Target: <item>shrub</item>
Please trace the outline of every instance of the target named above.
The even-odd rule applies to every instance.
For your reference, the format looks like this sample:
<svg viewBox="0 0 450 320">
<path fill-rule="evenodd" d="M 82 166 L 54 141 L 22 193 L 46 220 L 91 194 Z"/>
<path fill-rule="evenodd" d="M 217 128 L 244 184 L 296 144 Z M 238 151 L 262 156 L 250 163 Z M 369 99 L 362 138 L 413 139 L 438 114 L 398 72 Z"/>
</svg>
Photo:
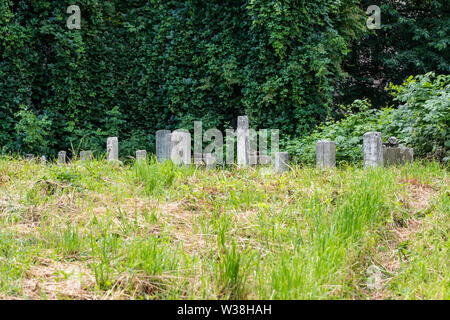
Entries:
<svg viewBox="0 0 450 320">
<path fill-rule="evenodd" d="M 312 128 L 326 117 L 332 99 L 334 82 L 343 77 L 340 65 L 350 49 L 348 44 L 364 32 L 366 15 L 358 8 L 358 0 L 271 1 L 267 0 L 153 1 L 142 0 L 124 1 L 79 0 L 76 4 L 81 8 L 81 30 L 70 30 L 66 28 L 67 7 L 75 3 L 68 0 L 47 0 L 23 1 L 1 0 L 0 6 L 0 146 L 7 146 L 7 151 L 29 152 L 29 146 L 15 145 L 14 116 L 22 103 L 36 114 L 46 115 L 51 123 L 47 128 L 54 134 L 43 151 L 52 153 L 78 145 L 83 140 L 82 148 L 105 152 L 105 135 L 116 134 L 125 148 L 120 154 L 133 155 L 137 143 L 140 149 L 153 150 L 155 132 L 160 129 L 193 128 L 193 120 L 202 120 L 205 127 L 222 129 L 235 126 L 236 116 L 247 113 L 254 128 L 277 128 L 286 133 L 298 134 Z"/>
<path fill-rule="evenodd" d="M 390 85 L 388 90 L 401 105 L 396 109 L 389 107 L 379 110 L 372 109 L 369 100 L 357 100 L 349 106 L 341 106 L 342 110 L 346 113 L 345 117 L 339 121 L 329 120 L 321 125 L 309 135 L 287 142 L 286 147 L 296 160 L 308 163 L 313 163 L 315 158 L 315 148 L 317 140 L 328 139 L 336 142 L 337 153 L 336 158 L 338 162 L 357 162 L 362 160 L 362 138 L 365 132 L 376 131 L 381 132 L 386 140 L 390 135 L 398 138 L 400 143 L 414 148 L 417 156 L 432 156 L 440 160 L 448 161 L 449 155 L 448 151 L 450 146 L 449 134 L 450 110 L 450 76 L 440 75 L 436 76 L 434 73 L 410 77 L 402 86 Z"/>
<path fill-rule="evenodd" d="M 433 72 L 427 74 L 409 78 L 402 86 L 390 85 L 390 90 L 395 101 L 401 103 L 398 109 L 393 113 L 392 118 L 387 125 L 385 131 L 399 137 L 401 142 L 414 147 L 417 154 L 424 156 L 428 154 L 434 155 L 438 158 L 445 156 L 446 150 L 450 150 L 450 133 L 449 129 L 450 121 L 450 75 L 440 75 L 436 76 Z M 448 160 L 448 153 L 445 159 Z"/>
</svg>

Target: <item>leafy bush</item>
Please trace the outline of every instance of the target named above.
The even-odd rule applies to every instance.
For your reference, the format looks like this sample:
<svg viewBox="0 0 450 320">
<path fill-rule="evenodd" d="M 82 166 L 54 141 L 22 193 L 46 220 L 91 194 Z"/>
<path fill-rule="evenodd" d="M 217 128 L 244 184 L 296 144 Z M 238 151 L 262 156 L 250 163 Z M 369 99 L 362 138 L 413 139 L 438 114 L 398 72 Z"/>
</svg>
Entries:
<svg viewBox="0 0 450 320">
<path fill-rule="evenodd" d="M 235 126 L 236 117 L 247 112 L 254 128 L 277 128 L 288 134 L 298 134 L 309 130 L 326 118 L 334 90 L 334 83 L 343 76 L 340 65 L 350 50 L 349 44 L 364 32 L 366 15 L 359 9 L 357 0 L 315 0 L 303 1 L 291 0 L 273 1 L 269 0 L 151 1 L 144 0 L 122 1 L 79 0 L 75 3 L 81 7 L 81 30 L 68 30 L 66 8 L 74 2 L 67 0 L 47 0 L 23 1 L 1 0 L 0 6 L 0 146 L 7 146 L 7 151 L 31 152 L 29 145 L 16 145 L 14 131 L 14 115 L 22 104 L 35 114 L 46 115 L 51 123 L 48 128 L 52 135 L 42 152 L 56 155 L 57 151 L 79 145 L 83 141 L 81 148 L 99 151 L 105 149 L 105 136 L 115 134 L 127 149 L 121 151 L 124 156 L 134 154 L 136 144 L 141 149 L 154 150 L 154 132 L 160 129 L 193 128 L 193 120 L 202 120 L 205 127 L 222 129 Z"/>
<path fill-rule="evenodd" d="M 364 132 L 377 131 L 380 127 L 380 111 L 371 108 L 371 103 L 367 100 L 356 100 L 353 104 L 347 107 L 341 106 L 342 110 L 348 114 L 340 121 L 336 121 L 331 119 L 323 123 L 317 128 L 311 134 L 298 139 L 293 139 L 286 143 L 286 149 L 292 155 L 293 159 L 307 163 L 313 163 L 315 160 L 316 141 L 326 139 L 336 142 L 336 159 L 338 163 L 353 163 L 362 160 L 362 144 Z M 391 111 L 387 109 L 383 112 L 387 113 Z"/>
<path fill-rule="evenodd" d="M 298 139 L 294 139 L 286 143 L 286 147 L 296 160 L 308 163 L 313 163 L 315 158 L 315 147 L 318 140 L 325 139 L 336 141 L 336 158 L 339 163 L 361 161 L 363 156 L 362 147 L 362 139 L 365 132 L 376 131 L 383 133 L 384 140 L 391 136 L 397 137 L 400 143 L 415 149 L 415 154 L 419 156 L 432 156 L 441 160 L 447 161 L 449 156 L 450 140 L 449 128 L 450 118 L 450 76 L 440 75 L 436 76 L 433 72 L 429 74 L 410 77 L 402 86 L 390 85 L 389 89 L 395 100 L 402 104 L 396 109 L 390 107 L 379 110 L 372 109 L 369 100 L 357 100 L 350 106 L 341 106 L 342 110 L 346 113 L 345 117 L 339 121 L 329 120 L 322 124 L 311 134 Z"/>
<path fill-rule="evenodd" d="M 408 78 L 406 82 L 401 86 L 390 85 L 390 89 L 395 101 L 402 103 L 397 110 L 393 113 L 391 121 L 387 124 L 386 132 L 398 136 L 403 143 L 414 147 L 416 153 L 423 156 L 429 154 L 433 154 L 439 158 L 445 155 L 446 150 L 450 150 L 450 75 L 440 75 L 436 76 L 433 72 L 426 75 Z"/>
</svg>

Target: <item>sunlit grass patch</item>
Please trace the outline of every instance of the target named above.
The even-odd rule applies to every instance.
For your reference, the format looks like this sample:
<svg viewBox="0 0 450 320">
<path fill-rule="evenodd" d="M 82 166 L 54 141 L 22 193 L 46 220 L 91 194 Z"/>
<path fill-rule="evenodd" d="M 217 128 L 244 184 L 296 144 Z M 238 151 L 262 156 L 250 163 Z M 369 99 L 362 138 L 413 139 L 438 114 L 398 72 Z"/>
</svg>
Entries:
<svg viewBox="0 0 450 320">
<path fill-rule="evenodd" d="M 351 166 L 332 170 L 319 170 L 309 167 L 294 166 L 291 171 L 283 175 L 274 174 L 267 168 L 254 167 L 244 170 L 234 168 L 211 170 L 194 166 L 178 167 L 169 162 L 159 163 L 154 159 L 129 164 L 109 163 L 102 159 L 87 162 L 75 161 L 64 166 L 0 158 L 0 272 L 0 295 L 18 298 L 47 299 L 393 299 L 448 298 L 449 216 L 448 170 L 435 163 L 415 163 L 396 168 L 369 170 Z"/>
</svg>

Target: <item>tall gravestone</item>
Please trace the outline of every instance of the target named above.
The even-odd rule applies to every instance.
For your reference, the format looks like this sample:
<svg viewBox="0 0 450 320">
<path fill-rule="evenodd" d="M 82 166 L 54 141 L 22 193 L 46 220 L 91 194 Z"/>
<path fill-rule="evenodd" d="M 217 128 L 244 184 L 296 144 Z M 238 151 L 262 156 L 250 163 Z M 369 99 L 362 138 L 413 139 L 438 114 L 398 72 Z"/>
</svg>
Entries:
<svg viewBox="0 0 450 320">
<path fill-rule="evenodd" d="M 171 131 L 169 130 L 160 130 L 156 132 L 156 153 L 157 161 L 160 162 L 170 160 L 171 156 Z"/>
<path fill-rule="evenodd" d="M 110 161 L 118 161 L 119 159 L 119 153 L 118 138 L 116 137 L 111 137 L 107 139 L 107 160 Z"/>
<path fill-rule="evenodd" d="M 377 168 L 383 166 L 383 151 L 382 134 L 379 132 L 369 132 L 363 135 L 363 141 L 364 163 L 364 168 Z"/>
<path fill-rule="evenodd" d="M 250 146 L 249 125 L 249 121 L 247 116 L 238 116 L 237 127 L 237 164 L 239 168 L 244 168 L 248 167 L 250 160 Z"/>
<path fill-rule="evenodd" d="M 58 154 L 58 164 L 66 164 L 66 151 L 60 151 Z"/>
<path fill-rule="evenodd" d="M 203 129 L 202 122 L 200 121 L 194 121 L 194 154 L 193 161 L 195 165 L 202 165 L 203 163 Z"/>
<path fill-rule="evenodd" d="M 191 137 L 190 133 L 184 130 L 175 130 L 171 135 L 171 146 L 170 144 L 171 158 L 172 162 L 177 165 L 182 165 L 189 166 L 191 163 Z"/>
<path fill-rule="evenodd" d="M 279 152 L 275 154 L 274 168 L 275 172 L 281 174 L 287 171 L 288 170 L 288 166 L 289 156 L 287 152 Z"/>
<path fill-rule="evenodd" d="M 328 140 L 321 140 L 317 142 L 316 151 L 316 166 L 319 168 L 334 168 L 336 165 L 336 143 Z"/>
<path fill-rule="evenodd" d="M 146 161 L 147 159 L 147 154 L 146 150 L 139 150 L 137 151 L 136 152 L 136 161 Z"/>
</svg>

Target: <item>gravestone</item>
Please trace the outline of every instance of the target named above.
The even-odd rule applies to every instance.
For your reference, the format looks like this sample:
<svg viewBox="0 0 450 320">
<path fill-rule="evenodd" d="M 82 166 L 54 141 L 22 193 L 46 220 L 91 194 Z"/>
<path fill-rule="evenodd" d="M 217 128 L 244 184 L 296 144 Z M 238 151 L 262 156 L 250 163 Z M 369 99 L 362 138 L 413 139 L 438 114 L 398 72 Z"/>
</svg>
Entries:
<svg viewBox="0 0 450 320">
<path fill-rule="evenodd" d="M 34 156 L 31 154 L 26 154 L 26 160 L 28 161 L 32 161 Z"/>
<path fill-rule="evenodd" d="M 89 161 L 93 159 L 93 155 L 91 151 L 81 151 L 80 153 L 80 157 L 81 161 Z"/>
<path fill-rule="evenodd" d="M 169 130 L 160 130 L 156 132 L 156 153 L 157 161 L 160 162 L 170 160 L 171 156 L 171 131 Z"/>
<path fill-rule="evenodd" d="M 414 148 L 409 148 L 399 145 L 397 138 L 393 137 L 390 137 L 387 143 L 383 144 L 383 160 L 385 166 L 390 166 L 401 165 L 410 162 L 414 160 Z"/>
<path fill-rule="evenodd" d="M 288 169 L 288 165 L 289 157 L 287 152 L 279 152 L 275 154 L 274 168 L 275 172 L 281 174 L 287 171 Z"/>
<path fill-rule="evenodd" d="M 336 143 L 328 140 L 321 140 L 317 142 L 316 151 L 316 166 L 319 168 L 334 168 L 336 164 Z"/>
<path fill-rule="evenodd" d="M 193 163 L 196 165 L 203 165 L 203 129 L 202 122 L 200 121 L 194 121 L 194 156 Z"/>
<path fill-rule="evenodd" d="M 118 138 L 116 137 L 109 137 L 107 140 L 107 160 L 110 161 L 118 161 L 119 159 L 119 153 Z"/>
<path fill-rule="evenodd" d="M 364 169 L 371 168 L 377 168 L 383 166 L 383 153 L 382 134 L 379 132 L 369 132 L 363 135 L 363 141 L 364 163 Z"/>
<path fill-rule="evenodd" d="M 139 150 L 137 151 L 136 152 L 136 161 L 146 161 L 147 159 L 147 154 L 146 150 Z"/>
<path fill-rule="evenodd" d="M 249 125 L 249 121 L 247 116 L 239 116 L 237 124 L 237 164 L 239 168 L 244 168 L 248 167 L 250 160 L 250 148 Z"/>
<path fill-rule="evenodd" d="M 47 161 L 47 159 L 45 155 L 43 156 L 41 156 L 40 161 L 42 165 L 46 165 Z"/>
<path fill-rule="evenodd" d="M 189 166 L 191 163 L 191 136 L 189 132 L 184 130 L 176 130 L 170 135 L 171 139 L 170 149 L 171 151 L 171 159 L 174 164 L 178 165 L 182 165 Z"/>
<path fill-rule="evenodd" d="M 58 154 L 58 164 L 66 164 L 66 152 L 64 151 L 60 151 Z"/>
<path fill-rule="evenodd" d="M 259 129 L 258 137 L 259 151 L 257 152 L 257 156 L 258 164 L 265 166 L 270 165 L 272 158 L 268 153 L 268 130 L 266 129 L 261 129 L 260 131 Z"/>
<path fill-rule="evenodd" d="M 216 154 L 212 153 L 204 153 L 203 156 L 203 160 L 205 164 L 208 169 L 215 169 L 217 160 L 217 158 Z"/>
</svg>

